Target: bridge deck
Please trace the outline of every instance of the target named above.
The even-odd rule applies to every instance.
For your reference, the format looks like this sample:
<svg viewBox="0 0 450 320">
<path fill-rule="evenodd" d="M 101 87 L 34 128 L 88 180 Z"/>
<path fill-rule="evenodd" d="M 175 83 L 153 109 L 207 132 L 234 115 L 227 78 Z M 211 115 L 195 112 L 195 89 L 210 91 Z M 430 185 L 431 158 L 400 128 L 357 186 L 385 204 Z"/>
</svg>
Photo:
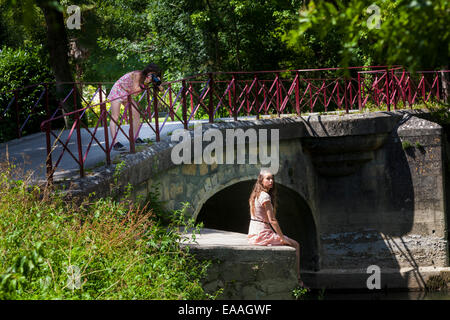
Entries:
<svg viewBox="0 0 450 320">
<path fill-rule="evenodd" d="M 44 132 L 40 132 L 17 139 L 12 140 L 5 143 L 0 143 L 0 161 L 4 161 L 8 152 L 9 161 L 25 172 L 30 171 L 34 171 L 34 179 L 41 181 L 45 180 L 46 174 L 45 164 L 46 162 L 46 137 Z M 55 172 L 55 179 L 67 178 L 79 175 L 79 167 L 76 161 L 65 151 Z M 91 146 L 84 165 L 85 170 L 105 164 L 105 153 L 98 144 L 94 140 Z M 161 140 L 170 139 L 170 133 L 177 129 L 182 129 L 183 125 L 178 121 L 166 123 L 160 133 Z M 143 124 L 140 131 L 140 137 L 144 139 L 155 141 L 155 133 L 147 124 Z M 82 152 L 84 157 L 92 136 L 85 129 L 81 129 Z M 74 156 L 78 158 L 77 140 L 76 133 L 74 131 L 67 146 Z M 54 143 L 54 138 L 51 139 L 54 146 L 52 157 L 53 164 L 55 164 L 63 151 L 63 146 L 59 143 Z M 95 136 L 104 148 L 105 144 L 104 128 L 98 128 Z M 68 139 L 71 130 L 60 131 L 55 129 L 55 134 L 60 136 L 60 140 L 65 143 Z M 119 131 L 117 141 L 121 142 L 125 147 L 129 148 L 129 143 L 126 137 Z M 209 120 L 191 120 L 190 124 L 203 123 L 207 123 Z M 111 160 L 121 153 L 111 149 Z M 129 125 L 122 125 L 124 132 L 128 132 Z M 221 121 L 229 121 L 234 120 L 231 118 L 226 118 Z M 242 117 L 242 119 L 253 119 L 256 117 Z M 90 132 L 94 132 L 94 128 L 90 128 Z"/>
</svg>

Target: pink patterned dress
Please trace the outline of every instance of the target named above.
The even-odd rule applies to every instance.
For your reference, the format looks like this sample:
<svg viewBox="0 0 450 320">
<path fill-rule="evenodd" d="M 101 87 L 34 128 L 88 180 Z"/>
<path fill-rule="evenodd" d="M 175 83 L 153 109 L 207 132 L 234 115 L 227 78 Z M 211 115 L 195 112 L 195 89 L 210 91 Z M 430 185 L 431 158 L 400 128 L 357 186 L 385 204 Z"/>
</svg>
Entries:
<svg viewBox="0 0 450 320">
<path fill-rule="evenodd" d="M 132 76 L 134 71 L 127 73 L 120 78 L 120 79 L 116 81 L 111 90 L 108 96 L 108 100 L 113 100 L 117 98 L 122 102 L 126 103 L 127 101 L 127 95 L 132 92 L 134 84 L 133 81 L 133 76 Z"/>
<path fill-rule="evenodd" d="M 253 245 L 270 246 L 276 246 L 283 245 L 281 241 L 281 237 L 273 230 L 271 226 L 266 212 L 263 205 L 265 202 L 269 201 L 271 206 L 271 200 L 270 196 L 267 192 L 261 191 L 259 197 L 256 197 L 254 206 L 255 216 L 252 216 L 249 227 L 248 238 L 248 242 Z M 290 238 L 284 235 L 285 240 Z"/>
</svg>

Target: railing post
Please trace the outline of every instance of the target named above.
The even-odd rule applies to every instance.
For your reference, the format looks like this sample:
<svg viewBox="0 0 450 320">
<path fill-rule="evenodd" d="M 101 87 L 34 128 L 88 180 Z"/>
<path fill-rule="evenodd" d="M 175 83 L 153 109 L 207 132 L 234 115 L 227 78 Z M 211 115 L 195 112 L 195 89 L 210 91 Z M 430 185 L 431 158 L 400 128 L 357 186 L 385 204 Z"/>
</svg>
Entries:
<svg viewBox="0 0 450 320">
<path fill-rule="evenodd" d="M 258 79 L 257 75 L 254 75 L 255 83 L 255 89 L 256 93 L 255 98 L 256 118 L 258 120 L 260 119 L 259 112 L 259 102 L 258 98 L 259 92 Z"/>
<path fill-rule="evenodd" d="M 129 132 L 129 133 L 130 153 L 134 154 L 135 152 L 135 143 L 134 134 L 132 109 L 133 107 L 131 94 L 130 96 L 130 93 L 127 97 L 128 112 Z"/>
<path fill-rule="evenodd" d="M 80 116 L 79 112 L 76 112 L 76 117 L 75 121 L 76 121 L 77 142 L 78 150 L 78 154 L 80 170 L 80 178 L 84 177 L 84 167 L 82 151 L 82 142 L 81 138 L 80 121 Z M 73 87 L 74 110 L 77 110 L 77 95 L 76 84 L 74 84 Z"/>
<path fill-rule="evenodd" d="M 310 82 L 308 82 L 309 86 L 310 103 L 310 111 L 312 114 L 313 110 L 312 95 L 312 86 Z"/>
<path fill-rule="evenodd" d="M 18 102 L 18 93 L 16 89 L 14 92 L 14 101 L 15 107 L 16 119 L 16 123 L 17 127 L 16 130 L 17 138 L 21 138 L 20 121 L 19 109 Z"/>
<path fill-rule="evenodd" d="M 158 89 L 156 85 L 153 85 L 153 102 L 155 117 L 155 126 L 156 142 L 158 142 L 160 141 L 159 122 L 158 103 Z"/>
<path fill-rule="evenodd" d="M 347 86 L 349 93 L 349 104 L 351 108 L 352 110 L 353 108 L 353 103 L 352 86 L 352 78 L 350 78 Z"/>
<path fill-rule="evenodd" d="M 214 117 L 213 110 L 214 112 L 213 101 L 213 97 L 214 83 L 213 74 L 211 73 L 209 73 L 209 104 L 208 109 L 209 119 L 209 123 L 213 123 L 214 121 Z"/>
<path fill-rule="evenodd" d="M 436 79 L 435 79 L 437 87 L 436 90 L 436 96 L 438 103 L 440 99 L 439 84 L 439 74 L 436 70 Z"/>
<path fill-rule="evenodd" d="M 347 87 L 348 87 L 347 83 L 347 79 L 344 78 L 344 92 L 345 108 L 345 113 L 348 113 L 348 101 L 347 97 L 348 93 L 346 92 L 348 92 Z"/>
<path fill-rule="evenodd" d="M 195 115 L 196 114 L 192 115 L 194 111 L 194 101 L 192 91 L 192 82 L 191 84 L 190 82 L 189 87 L 190 103 L 192 119 L 195 119 Z"/>
<path fill-rule="evenodd" d="M 362 100 L 362 104 L 364 103 L 365 97 L 365 78 L 362 79 L 361 87 L 362 91 L 361 94 Z M 370 94 L 370 89 L 369 92 Z"/>
<path fill-rule="evenodd" d="M 186 130 L 188 129 L 187 118 L 187 107 L 186 94 L 187 96 L 186 89 L 186 84 L 185 80 L 182 80 L 182 116 L 184 128 Z"/>
<path fill-rule="evenodd" d="M 296 76 L 295 93 L 296 105 L 296 109 L 298 116 L 301 116 L 300 104 L 299 99 L 299 89 L 300 91 L 299 83 L 300 85 L 299 76 L 299 72 L 296 72 Z"/>
<path fill-rule="evenodd" d="M 232 87 L 233 95 L 233 115 L 234 121 L 237 121 L 237 113 L 236 98 L 236 81 L 237 81 L 235 76 L 234 73 L 232 77 L 233 79 L 233 89 Z"/>
<path fill-rule="evenodd" d="M 266 101 L 267 97 L 265 82 L 263 80 L 262 90 L 263 88 L 263 101 L 264 115 L 267 115 L 268 114 L 267 99 Z"/>
<path fill-rule="evenodd" d="M 387 111 L 390 112 L 390 102 L 389 85 L 389 70 L 387 67 L 386 72 L 386 80 L 385 91 L 386 97 Z"/>
<path fill-rule="evenodd" d="M 51 126 L 50 117 L 49 102 L 48 87 L 48 83 L 44 84 L 45 90 L 45 100 L 46 120 L 50 122 L 48 122 L 45 127 L 46 137 L 46 149 L 47 153 L 46 162 L 46 175 L 48 183 L 51 184 L 53 181 L 52 163 L 51 148 L 51 140 L 50 136 Z"/>
<path fill-rule="evenodd" d="M 107 113 L 105 103 L 103 103 L 103 98 L 102 85 L 98 84 L 99 93 L 100 107 L 101 111 L 102 119 L 101 119 L 104 130 L 105 145 L 106 153 L 106 163 L 108 166 L 111 165 L 110 153 L 109 142 L 109 129 L 107 123 Z"/>
<path fill-rule="evenodd" d="M 358 107 L 361 112 L 362 108 L 362 98 L 361 85 L 361 81 L 360 74 L 358 71 Z"/>
<path fill-rule="evenodd" d="M 340 111 L 341 107 L 341 101 L 339 97 L 339 90 L 340 86 L 339 83 L 339 79 L 336 79 L 336 90 L 337 98 L 338 108 Z"/>
<path fill-rule="evenodd" d="M 280 117 L 280 110 L 281 92 L 281 88 L 280 84 L 279 73 L 277 73 L 276 78 L 276 86 L 277 98 L 276 102 L 277 116 Z"/>
<path fill-rule="evenodd" d="M 408 79 L 408 103 L 410 108 L 412 109 L 412 105 L 411 92 L 411 75 L 409 72 Z"/>
<path fill-rule="evenodd" d="M 427 102 L 426 101 L 426 94 L 425 90 L 426 92 L 425 83 L 425 77 L 423 73 L 422 74 L 422 89 L 423 103 Z"/>
<path fill-rule="evenodd" d="M 246 80 L 245 85 L 245 109 L 248 117 L 249 115 L 249 85 Z"/>
<path fill-rule="evenodd" d="M 48 183 L 51 184 L 53 181 L 53 175 L 52 158 L 51 151 L 52 153 L 51 146 L 51 140 L 50 136 L 51 126 L 51 122 L 49 121 L 46 125 L 45 132 L 46 130 L 46 145 L 47 149 L 46 166 L 46 174 Z"/>
<path fill-rule="evenodd" d="M 50 118 L 49 100 L 48 85 L 48 84 L 46 83 L 44 84 L 45 90 L 45 106 L 46 116 L 46 120 L 49 120 Z"/>
<path fill-rule="evenodd" d="M 169 106 L 170 106 L 169 110 L 169 114 L 172 121 L 174 121 L 174 109 L 172 97 L 172 89 L 171 84 L 168 85 L 169 91 Z"/>
</svg>

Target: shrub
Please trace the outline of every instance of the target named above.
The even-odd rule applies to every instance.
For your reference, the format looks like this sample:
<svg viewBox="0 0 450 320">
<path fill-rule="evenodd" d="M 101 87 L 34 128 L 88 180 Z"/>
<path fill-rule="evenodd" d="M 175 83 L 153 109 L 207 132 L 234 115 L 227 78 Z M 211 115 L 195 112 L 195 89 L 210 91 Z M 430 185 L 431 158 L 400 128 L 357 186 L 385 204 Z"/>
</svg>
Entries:
<svg viewBox="0 0 450 320">
<path fill-rule="evenodd" d="M 19 89 L 29 85 L 52 81 L 52 75 L 50 70 L 48 60 L 45 56 L 41 45 L 32 45 L 28 42 L 24 48 L 16 49 L 5 47 L 0 51 L 0 124 L 2 128 L 0 132 L 0 142 L 7 141 L 16 137 L 17 125 L 16 114 L 14 102 L 6 112 L 9 103 L 14 96 L 14 94 L 11 90 Z M 31 110 L 43 91 L 44 86 L 34 86 L 18 92 L 19 97 L 18 102 L 20 127 L 25 122 L 29 114 L 34 114 L 29 118 L 22 135 L 40 131 L 40 125 L 45 115 L 44 99 L 37 105 L 33 111 Z M 53 98 L 50 102 L 52 106 L 51 109 L 55 110 L 56 107 Z"/>
<path fill-rule="evenodd" d="M 21 180 L 12 180 L 11 175 L 14 168 L 5 165 L 0 171 L 0 299 L 201 299 L 212 298 L 203 291 L 200 283 L 208 264 L 198 262 L 181 244 L 181 235 L 177 230 L 180 225 L 189 228 L 194 227 L 193 220 L 185 222 L 183 210 L 172 212 L 172 218 L 169 225 L 163 226 L 149 207 L 138 207 L 129 201 L 115 201 L 110 198 L 96 200 L 86 199 L 80 205 L 64 199 L 60 192 L 40 189 L 27 183 L 27 179 Z"/>
</svg>

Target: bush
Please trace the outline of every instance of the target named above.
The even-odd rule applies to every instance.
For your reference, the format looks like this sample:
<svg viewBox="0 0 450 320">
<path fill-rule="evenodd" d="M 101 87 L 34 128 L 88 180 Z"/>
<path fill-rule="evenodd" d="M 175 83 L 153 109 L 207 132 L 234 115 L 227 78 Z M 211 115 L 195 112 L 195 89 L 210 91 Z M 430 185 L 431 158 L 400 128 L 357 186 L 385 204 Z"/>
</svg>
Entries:
<svg viewBox="0 0 450 320">
<path fill-rule="evenodd" d="M 180 245 L 182 239 L 177 229 L 180 224 L 186 227 L 193 227 L 193 220 L 184 223 L 183 210 L 173 212 L 172 220 L 169 226 L 163 226 L 148 207 L 139 208 L 128 201 L 117 202 L 109 198 L 94 200 L 87 199 L 80 205 L 66 201 L 60 193 L 29 186 L 26 180 L 12 180 L 11 174 L 14 168 L 7 166 L 0 171 L 0 299 L 201 299 L 212 298 L 203 291 L 200 282 L 207 268 L 207 263 L 200 263 Z"/>
<path fill-rule="evenodd" d="M 0 125 L 2 129 L 0 132 L 0 142 L 7 141 L 16 137 L 17 127 L 16 113 L 14 103 L 6 110 L 9 103 L 14 96 L 14 94 L 11 90 L 19 89 L 32 84 L 37 84 L 43 82 L 49 82 L 53 79 L 47 58 L 43 53 L 43 49 L 41 45 L 32 45 L 28 43 L 24 48 L 16 49 L 5 47 L 0 51 Z M 22 134 L 23 135 L 40 131 L 40 124 L 44 118 L 45 112 L 44 99 L 38 104 L 34 110 L 31 110 L 43 91 L 44 86 L 35 86 L 18 92 L 19 97 L 18 102 L 20 127 L 25 122 L 29 114 L 34 114 L 29 118 Z M 50 102 L 52 110 L 57 110 L 53 98 Z"/>
</svg>

